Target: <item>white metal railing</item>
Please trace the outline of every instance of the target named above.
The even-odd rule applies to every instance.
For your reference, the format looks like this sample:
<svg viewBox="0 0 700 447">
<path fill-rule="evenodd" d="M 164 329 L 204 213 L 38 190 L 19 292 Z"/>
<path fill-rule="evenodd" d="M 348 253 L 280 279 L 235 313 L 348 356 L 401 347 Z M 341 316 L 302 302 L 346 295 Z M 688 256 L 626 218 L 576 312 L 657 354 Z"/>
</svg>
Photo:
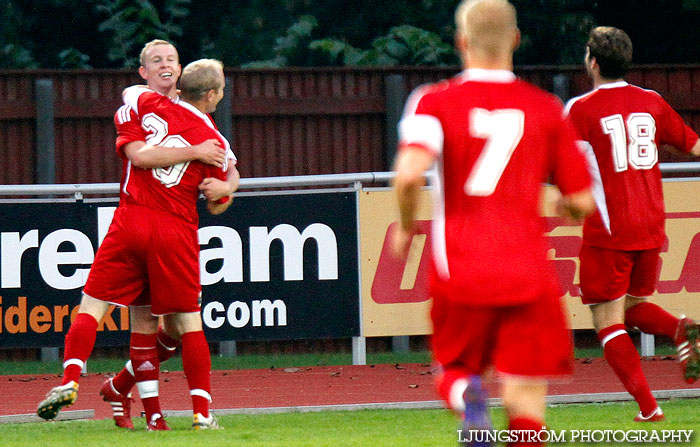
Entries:
<svg viewBox="0 0 700 447">
<path fill-rule="evenodd" d="M 389 183 L 394 177 L 394 172 L 369 172 L 367 173 L 359 173 L 289 176 L 250 178 L 241 179 L 240 190 L 271 188 L 337 185 L 352 185 L 356 183 Z M 119 183 L 93 183 L 91 184 L 52 184 L 30 185 L 0 185 L 0 196 L 6 196 L 29 195 L 34 196 L 57 195 L 74 195 L 78 197 L 91 194 L 117 194 L 119 190 Z M 660 163 L 661 173 L 695 173 L 700 172 L 700 162 L 679 162 L 677 163 Z"/>
</svg>

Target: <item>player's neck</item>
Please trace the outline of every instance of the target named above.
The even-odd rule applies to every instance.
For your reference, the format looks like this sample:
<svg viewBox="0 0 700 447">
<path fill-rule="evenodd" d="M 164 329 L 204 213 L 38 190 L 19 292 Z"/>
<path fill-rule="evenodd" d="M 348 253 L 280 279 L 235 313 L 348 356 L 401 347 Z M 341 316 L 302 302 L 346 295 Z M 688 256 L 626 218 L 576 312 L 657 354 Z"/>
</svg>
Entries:
<svg viewBox="0 0 700 447">
<path fill-rule="evenodd" d="M 604 78 L 600 76 L 594 76 L 593 79 L 593 85 L 594 89 L 595 89 L 603 85 L 608 84 L 624 81 L 624 79 L 622 78 L 618 78 L 614 79 Z"/>
<path fill-rule="evenodd" d="M 191 101 L 186 98 L 182 98 L 183 101 L 186 102 L 201 112 L 205 114 L 210 113 L 206 110 L 208 110 L 208 104 L 204 101 Z"/>
<path fill-rule="evenodd" d="M 151 89 L 163 95 L 168 96 L 171 98 L 176 98 L 178 97 L 178 93 L 176 87 L 174 86 L 171 88 L 165 89 L 161 89 L 154 87 L 149 86 Z"/>
<path fill-rule="evenodd" d="M 513 66 L 512 59 L 506 58 L 501 59 L 477 58 L 472 57 L 464 67 L 466 69 L 475 69 L 498 70 L 504 70 L 513 71 Z"/>
</svg>

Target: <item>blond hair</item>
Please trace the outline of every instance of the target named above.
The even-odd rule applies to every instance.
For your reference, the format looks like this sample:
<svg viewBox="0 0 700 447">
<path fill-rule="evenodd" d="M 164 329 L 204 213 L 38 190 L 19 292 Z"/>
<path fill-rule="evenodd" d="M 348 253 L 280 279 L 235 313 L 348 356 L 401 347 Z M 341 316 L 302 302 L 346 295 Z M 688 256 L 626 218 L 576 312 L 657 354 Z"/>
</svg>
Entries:
<svg viewBox="0 0 700 447">
<path fill-rule="evenodd" d="M 221 61 L 214 59 L 200 59 L 189 64 L 184 68 L 180 80 L 180 88 L 182 96 L 189 101 L 199 101 L 209 90 L 218 90 L 223 87 L 223 80 L 220 74 L 220 70 L 223 70 L 224 65 Z"/>
<path fill-rule="evenodd" d="M 518 31 L 515 7 L 506 0 L 463 0 L 456 10 L 455 19 L 458 33 L 466 38 L 472 48 L 485 55 L 493 56 L 512 51 L 512 43 Z"/>
<path fill-rule="evenodd" d="M 170 42 L 166 40 L 160 39 L 154 39 L 145 44 L 140 54 L 139 59 L 141 66 L 145 66 L 146 62 L 147 54 L 153 46 L 162 45 L 168 45 L 172 46 L 175 50 L 176 54 L 178 54 L 178 58 L 179 60 L 179 55 L 174 45 Z"/>
</svg>

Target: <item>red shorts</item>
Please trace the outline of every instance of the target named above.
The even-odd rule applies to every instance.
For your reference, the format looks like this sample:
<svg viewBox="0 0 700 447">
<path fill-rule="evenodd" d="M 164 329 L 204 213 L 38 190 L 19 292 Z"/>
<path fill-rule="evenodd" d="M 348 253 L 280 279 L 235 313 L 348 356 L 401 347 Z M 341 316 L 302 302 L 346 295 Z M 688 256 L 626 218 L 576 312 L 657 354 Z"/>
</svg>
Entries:
<svg viewBox="0 0 700 447">
<path fill-rule="evenodd" d="M 199 264 L 199 246 L 196 226 L 167 213 L 139 206 L 129 205 L 117 209 L 107 235 L 98 250 L 83 292 L 92 297 L 118 305 L 145 305 L 150 291 L 151 312 L 156 315 L 184 312 L 196 312 L 200 310 L 201 290 Z"/>
<path fill-rule="evenodd" d="M 481 374 L 492 365 L 500 374 L 533 378 L 561 377 L 573 374 L 573 343 L 563 306 L 563 299 L 555 296 L 548 296 L 531 303 L 504 307 L 471 307 L 449 300 L 446 296 L 434 295 L 431 313 L 433 328 L 432 346 L 435 360 L 446 369 L 458 369 L 467 374 Z"/>
<path fill-rule="evenodd" d="M 660 248 L 634 251 L 617 250 L 591 246 L 583 244 L 580 253 L 580 285 L 583 304 L 588 305 L 617 300 L 627 295 L 638 297 L 647 297 L 652 295 L 656 288 L 658 273 Z"/>
</svg>

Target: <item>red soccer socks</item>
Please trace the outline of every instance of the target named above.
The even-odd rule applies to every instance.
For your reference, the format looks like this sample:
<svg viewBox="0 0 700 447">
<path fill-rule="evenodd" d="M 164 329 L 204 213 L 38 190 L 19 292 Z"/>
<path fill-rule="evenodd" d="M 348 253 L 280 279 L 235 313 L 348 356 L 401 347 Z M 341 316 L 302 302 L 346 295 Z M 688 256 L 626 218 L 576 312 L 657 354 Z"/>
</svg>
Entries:
<svg viewBox="0 0 700 447">
<path fill-rule="evenodd" d="M 116 391 L 125 396 L 128 395 L 136 382 L 132 365 L 130 360 L 121 371 L 112 379 L 112 383 Z M 161 363 L 175 355 L 179 341 L 169 337 L 160 326 L 157 333 L 157 340 L 156 347 L 158 358 Z"/>
<path fill-rule="evenodd" d="M 149 334 L 131 333 L 131 339 L 130 352 L 131 362 L 137 387 L 143 404 L 146 415 L 146 420 L 149 421 L 154 414 L 162 414 L 159 401 L 159 368 L 160 364 L 156 347 L 156 334 Z"/>
<path fill-rule="evenodd" d="M 679 321 L 680 320 L 656 304 L 648 302 L 643 302 L 631 307 L 625 311 L 625 324 L 630 327 L 635 327 L 648 334 L 660 335 L 664 335 L 673 340 L 675 336 Z"/>
<path fill-rule="evenodd" d="M 64 371 L 62 386 L 72 381 L 78 382 L 83 368 L 94 347 L 98 322 L 91 315 L 84 313 L 79 313 L 71 325 L 68 333 L 65 338 L 64 361 L 63 365 Z"/>
<path fill-rule="evenodd" d="M 604 356 L 629 393 L 634 397 L 644 415 L 650 414 L 656 409 L 657 404 L 641 368 L 639 355 L 623 324 L 617 324 L 603 329 L 597 334 L 604 351 Z"/>
<path fill-rule="evenodd" d="M 546 445 L 539 439 L 546 439 L 546 437 L 537 435 L 540 431 L 545 430 L 543 422 L 526 416 L 521 416 L 510 420 L 508 429 L 510 433 L 519 433 L 518 440 L 507 443 L 507 447 L 534 447 Z"/>
<path fill-rule="evenodd" d="M 197 331 L 184 333 L 181 338 L 183 367 L 189 386 L 193 404 L 193 413 L 198 413 L 207 419 L 209 416 L 209 404 L 211 401 L 210 375 L 211 369 L 211 358 L 208 344 L 203 331 Z"/>
</svg>

